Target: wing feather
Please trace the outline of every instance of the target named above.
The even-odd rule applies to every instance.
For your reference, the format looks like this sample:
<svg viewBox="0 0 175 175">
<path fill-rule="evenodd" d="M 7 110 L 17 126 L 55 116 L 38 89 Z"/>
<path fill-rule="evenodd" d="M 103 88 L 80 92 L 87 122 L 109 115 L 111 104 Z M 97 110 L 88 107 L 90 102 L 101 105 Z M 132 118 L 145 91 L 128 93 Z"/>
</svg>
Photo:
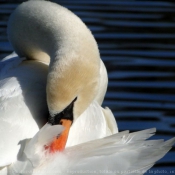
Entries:
<svg viewBox="0 0 175 175">
<path fill-rule="evenodd" d="M 128 133 L 128 131 L 121 132 L 107 137 L 91 141 L 71 147 L 65 149 L 65 151 L 52 154 L 47 154 L 45 151 L 38 154 L 32 154 L 36 152 L 34 144 L 41 148 L 38 150 L 43 150 L 43 143 L 46 144 L 46 142 L 43 142 L 44 137 L 41 135 L 46 135 L 44 129 L 39 131 L 39 133 L 43 133 L 37 135 L 31 140 L 28 148 L 30 153 L 29 156 L 25 150 L 25 154 L 27 157 L 23 162 L 26 169 L 30 168 L 30 174 L 37 175 L 39 171 L 42 175 L 47 175 L 49 172 L 53 175 L 67 175 L 71 173 L 76 175 L 83 174 L 88 175 L 93 173 L 97 174 L 128 175 L 130 174 L 135 175 L 140 175 L 144 174 L 147 170 L 153 166 L 155 162 L 164 156 L 169 150 L 175 142 L 175 138 L 169 140 L 165 142 L 162 140 L 145 140 L 154 134 L 156 128 L 149 129 L 132 133 Z M 51 127 L 51 131 L 53 128 L 53 133 L 57 130 L 59 126 L 55 126 L 55 128 Z M 40 163 L 36 163 L 36 158 L 40 158 Z M 31 163 L 26 167 L 26 160 Z M 15 169 L 11 165 L 11 170 Z M 43 155 L 42 158 L 37 155 Z M 46 140 L 48 141 L 51 139 L 47 138 Z M 21 169 L 19 167 L 18 171 Z M 42 137 L 42 139 L 38 138 Z M 41 142 L 38 140 L 42 140 Z M 33 152 L 31 155 L 31 151 Z"/>
</svg>

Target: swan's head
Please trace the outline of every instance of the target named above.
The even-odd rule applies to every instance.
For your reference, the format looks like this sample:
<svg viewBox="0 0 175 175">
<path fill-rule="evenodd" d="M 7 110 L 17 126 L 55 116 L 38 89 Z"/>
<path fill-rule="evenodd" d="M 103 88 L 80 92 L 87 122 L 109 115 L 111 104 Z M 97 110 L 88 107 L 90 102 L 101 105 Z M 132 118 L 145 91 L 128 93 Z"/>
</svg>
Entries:
<svg viewBox="0 0 175 175">
<path fill-rule="evenodd" d="M 85 48 L 84 53 L 78 52 L 76 54 L 72 54 L 71 50 L 64 56 L 59 55 L 58 57 L 61 58 L 58 62 L 50 63 L 50 68 L 47 81 L 47 101 L 50 114 L 49 122 L 52 124 L 61 124 L 65 126 L 65 133 L 63 139 L 61 136 L 65 145 L 66 143 L 68 132 L 71 124 L 85 111 L 95 98 L 97 94 L 99 85 L 100 64 L 99 53 L 96 45 L 87 43 L 87 48 Z M 56 150 L 60 150 L 60 139 L 59 144 L 55 143 L 58 147 Z M 74 55 L 76 57 L 72 57 L 69 60 L 69 55 Z M 55 150 L 55 148 L 52 149 Z"/>
</svg>

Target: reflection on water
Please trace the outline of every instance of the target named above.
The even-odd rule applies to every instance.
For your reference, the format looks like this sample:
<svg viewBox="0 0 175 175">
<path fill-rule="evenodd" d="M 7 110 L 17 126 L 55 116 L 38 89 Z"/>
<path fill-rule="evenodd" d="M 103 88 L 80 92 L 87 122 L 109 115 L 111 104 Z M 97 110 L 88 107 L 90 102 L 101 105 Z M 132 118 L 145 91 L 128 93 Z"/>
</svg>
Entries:
<svg viewBox="0 0 175 175">
<path fill-rule="evenodd" d="M 88 26 L 92 31 L 98 43 L 102 59 L 103 59 L 108 70 L 109 82 L 108 91 L 104 102 L 104 106 L 109 106 L 114 113 L 120 130 L 124 130 L 128 129 L 134 131 L 154 127 L 158 129 L 158 135 L 154 138 L 163 138 L 167 139 L 175 135 L 175 48 L 175 2 L 169 0 L 165 1 L 121 1 L 107 0 L 96 1 L 92 0 L 84 1 L 78 0 L 74 1 L 68 0 L 57 0 L 58 3 L 67 7 L 78 15 Z M 20 1 L 12 1 L 8 3 L 4 0 L 0 0 L 0 59 L 12 51 L 7 39 L 6 32 L 6 26 L 9 15 Z M 170 153 L 165 156 L 151 171 L 146 174 L 172 174 L 171 170 L 175 169 L 175 148 L 173 148 Z"/>
</svg>

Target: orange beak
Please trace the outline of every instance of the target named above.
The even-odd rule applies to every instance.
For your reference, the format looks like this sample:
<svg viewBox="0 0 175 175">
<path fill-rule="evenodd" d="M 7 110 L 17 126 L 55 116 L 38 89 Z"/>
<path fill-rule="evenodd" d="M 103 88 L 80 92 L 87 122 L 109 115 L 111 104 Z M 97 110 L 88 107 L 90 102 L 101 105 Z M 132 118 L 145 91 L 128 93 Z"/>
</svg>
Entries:
<svg viewBox="0 0 175 175">
<path fill-rule="evenodd" d="M 55 138 L 48 148 L 49 148 L 51 153 L 53 153 L 57 151 L 62 151 L 66 148 L 65 147 L 67 140 L 69 132 L 72 122 L 71 120 L 63 119 L 61 120 L 60 121 L 60 122 L 64 127 L 65 128 L 63 132 L 62 132 L 60 136 L 57 137 L 59 138 Z"/>
</svg>

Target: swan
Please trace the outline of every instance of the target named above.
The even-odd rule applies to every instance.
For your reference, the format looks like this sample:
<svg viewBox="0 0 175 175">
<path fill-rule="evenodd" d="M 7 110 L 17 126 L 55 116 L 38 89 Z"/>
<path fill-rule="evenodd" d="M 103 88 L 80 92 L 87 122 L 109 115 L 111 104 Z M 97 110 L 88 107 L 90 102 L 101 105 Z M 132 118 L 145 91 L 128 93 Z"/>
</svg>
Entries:
<svg viewBox="0 0 175 175">
<path fill-rule="evenodd" d="M 18 6 L 9 19 L 7 32 L 9 40 L 15 51 L 0 62 L 0 113 L 0 174 L 4 175 L 19 174 L 48 174 L 48 172 L 54 174 L 88 174 L 93 173 L 106 174 L 131 174 L 129 173 L 142 174 L 154 164 L 155 162 L 166 154 L 175 142 L 174 138 L 165 142 L 162 140 L 157 140 L 145 141 L 156 132 L 154 128 L 133 133 L 128 133 L 130 131 L 118 132 L 118 128 L 113 115 L 110 109 L 101 107 L 107 87 L 108 82 L 106 69 L 101 59 L 96 41 L 90 31 L 78 17 L 67 9 L 52 2 L 38 0 L 25 2 Z"/>
<path fill-rule="evenodd" d="M 8 36 L 9 40 L 19 57 L 14 53 L 3 60 L 1 64 L 1 120 L 2 136 L 1 145 L 4 145 L 1 155 L 0 165 L 4 166 L 17 160 L 17 154 L 21 148 L 21 144 L 25 144 L 25 140 L 34 136 L 35 133 L 47 122 L 48 118 L 50 123 L 55 124 L 59 123 L 60 117 L 72 120 L 76 120 L 93 101 L 101 105 L 107 88 L 107 74 L 105 66 L 101 60 L 96 42 L 91 33 L 80 19 L 68 10 L 60 6 L 53 3 L 42 1 L 29 1 L 20 5 L 12 14 L 9 20 L 8 27 Z M 109 125 L 101 129 L 94 139 L 106 136 L 107 133 L 110 134 L 117 132 L 117 126 L 115 125 L 114 118 L 111 119 L 106 115 L 109 119 Z M 76 140 L 72 141 L 69 139 L 67 144 L 75 144 Z M 72 130 L 75 128 L 73 123 Z M 27 59 L 23 61 L 24 57 Z M 47 112 L 49 108 L 49 115 Z M 62 116 L 63 112 L 66 114 Z M 4 144 L 9 142 L 11 140 L 9 144 Z M 66 142 L 64 141 L 63 147 Z"/>
</svg>

